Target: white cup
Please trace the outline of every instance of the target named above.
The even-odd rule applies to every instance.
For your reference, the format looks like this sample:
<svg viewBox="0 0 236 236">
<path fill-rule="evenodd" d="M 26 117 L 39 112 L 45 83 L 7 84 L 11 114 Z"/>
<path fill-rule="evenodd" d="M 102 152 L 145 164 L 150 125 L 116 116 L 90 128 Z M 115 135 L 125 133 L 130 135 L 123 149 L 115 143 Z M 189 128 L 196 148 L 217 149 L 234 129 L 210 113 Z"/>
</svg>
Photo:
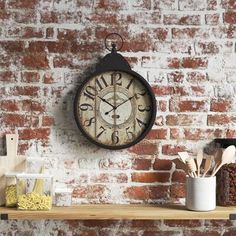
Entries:
<svg viewBox="0 0 236 236">
<path fill-rule="evenodd" d="M 186 208 L 190 210 L 199 211 L 210 211 L 215 209 L 216 207 L 216 178 L 215 176 L 213 177 L 201 177 L 197 178 L 187 177 L 186 180 Z"/>
</svg>

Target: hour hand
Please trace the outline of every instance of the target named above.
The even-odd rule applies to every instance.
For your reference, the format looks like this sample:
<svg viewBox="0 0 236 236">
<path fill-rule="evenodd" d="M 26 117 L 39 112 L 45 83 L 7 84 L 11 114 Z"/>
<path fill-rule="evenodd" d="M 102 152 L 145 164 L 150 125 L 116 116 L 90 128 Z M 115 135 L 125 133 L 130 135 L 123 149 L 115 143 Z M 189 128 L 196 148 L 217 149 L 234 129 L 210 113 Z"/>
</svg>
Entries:
<svg viewBox="0 0 236 236">
<path fill-rule="evenodd" d="M 114 109 L 115 109 L 115 106 L 113 105 L 103 98 L 99 96 L 98 96 L 101 100 L 109 105 Z"/>
</svg>

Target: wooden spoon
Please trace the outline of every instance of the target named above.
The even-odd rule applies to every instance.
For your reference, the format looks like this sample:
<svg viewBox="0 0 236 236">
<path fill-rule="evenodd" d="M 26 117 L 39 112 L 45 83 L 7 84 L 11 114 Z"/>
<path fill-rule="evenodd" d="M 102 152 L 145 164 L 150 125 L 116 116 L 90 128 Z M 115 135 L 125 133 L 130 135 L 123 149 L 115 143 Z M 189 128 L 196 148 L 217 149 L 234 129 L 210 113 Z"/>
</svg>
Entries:
<svg viewBox="0 0 236 236">
<path fill-rule="evenodd" d="M 224 164 L 228 164 L 232 162 L 232 161 L 235 156 L 235 152 L 236 150 L 234 145 L 231 145 L 229 146 L 225 149 L 223 153 L 221 162 L 220 164 L 212 174 L 211 176 L 215 176 L 218 171 Z"/>
<path fill-rule="evenodd" d="M 213 156 L 210 156 L 210 158 L 206 158 L 204 166 L 204 172 L 202 177 L 205 177 L 208 171 L 210 170 L 212 162 L 214 158 Z"/>
<path fill-rule="evenodd" d="M 190 158 L 189 157 L 188 153 L 186 152 L 178 152 L 178 154 L 180 158 L 180 160 L 184 163 L 186 163 L 186 159 Z"/>
<path fill-rule="evenodd" d="M 222 157 L 222 152 L 223 154 L 222 148 L 218 148 L 214 156 L 214 163 L 215 161 L 214 166 L 213 173 L 219 165 L 220 165 Z"/>
<path fill-rule="evenodd" d="M 203 149 L 200 149 L 197 154 L 196 160 L 197 166 L 197 176 L 200 177 L 200 168 L 203 158 Z"/>
<path fill-rule="evenodd" d="M 193 158 L 190 157 L 186 159 L 186 163 L 190 171 L 194 177 L 197 177 L 197 174 L 195 173 L 197 170 L 197 168 L 195 162 Z"/>
</svg>

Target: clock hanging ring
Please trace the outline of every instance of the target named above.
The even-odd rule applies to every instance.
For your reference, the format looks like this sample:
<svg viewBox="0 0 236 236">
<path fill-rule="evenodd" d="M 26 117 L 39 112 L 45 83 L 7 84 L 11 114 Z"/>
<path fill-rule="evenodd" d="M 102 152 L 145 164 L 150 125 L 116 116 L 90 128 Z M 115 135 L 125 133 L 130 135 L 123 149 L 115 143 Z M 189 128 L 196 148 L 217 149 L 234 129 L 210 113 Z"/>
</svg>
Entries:
<svg viewBox="0 0 236 236">
<path fill-rule="evenodd" d="M 109 50 L 107 41 L 109 37 L 113 35 L 120 37 L 121 43 L 118 49 L 120 50 L 123 45 L 123 38 L 118 34 L 114 33 L 108 35 L 105 40 L 105 46 L 110 52 L 97 64 L 95 72 L 86 79 L 78 89 L 74 102 L 74 116 L 79 129 L 91 142 L 103 148 L 115 150 L 131 147 L 141 141 L 151 129 L 155 121 L 156 115 L 156 102 L 154 94 L 150 85 L 141 75 L 132 70 L 129 64 L 123 56 L 117 52 L 116 45 L 113 41 L 111 44 L 112 48 Z"/>
</svg>

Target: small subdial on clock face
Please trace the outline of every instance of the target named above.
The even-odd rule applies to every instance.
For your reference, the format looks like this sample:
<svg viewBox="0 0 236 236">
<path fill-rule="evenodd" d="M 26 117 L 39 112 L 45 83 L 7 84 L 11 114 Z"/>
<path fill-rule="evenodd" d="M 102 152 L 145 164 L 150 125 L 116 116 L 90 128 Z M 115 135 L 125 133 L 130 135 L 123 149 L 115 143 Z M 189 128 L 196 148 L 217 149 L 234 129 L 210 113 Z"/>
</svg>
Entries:
<svg viewBox="0 0 236 236">
<path fill-rule="evenodd" d="M 113 125 L 121 125 L 128 122 L 130 119 L 132 115 L 133 111 L 133 105 L 130 98 L 126 96 L 126 94 L 120 92 L 116 92 L 116 93 L 111 92 L 102 97 L 109 103 L 100 103 L 99 108 L 102 119 L 107 123 Z M 112 108 L 111 104 L 112 105 L 114 106 Z M 111 105 L 108 104 L 110 103 Z"/>
</svg>

